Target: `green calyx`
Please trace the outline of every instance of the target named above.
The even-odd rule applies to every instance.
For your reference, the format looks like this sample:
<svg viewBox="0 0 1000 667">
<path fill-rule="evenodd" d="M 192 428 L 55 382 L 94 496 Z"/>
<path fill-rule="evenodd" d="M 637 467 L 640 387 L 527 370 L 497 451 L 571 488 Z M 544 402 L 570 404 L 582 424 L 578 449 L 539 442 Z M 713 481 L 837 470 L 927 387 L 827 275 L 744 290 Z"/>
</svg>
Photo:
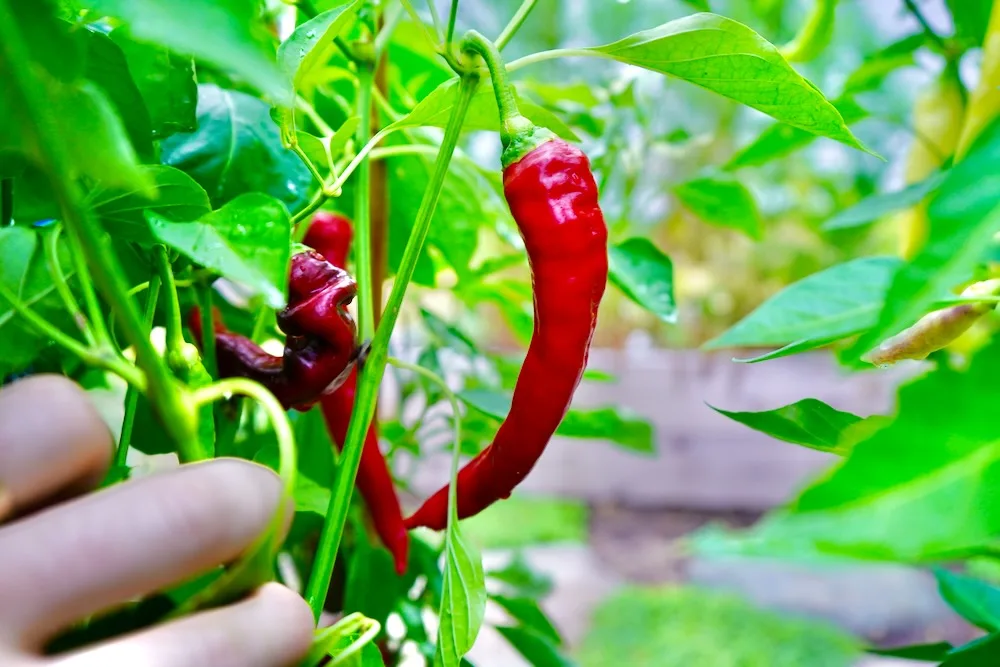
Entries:
<svg viewBox="0 0 1000 667">
<path fill-rule="evenodd" d="M 520 116 L 528 125 L 511 133 L 504 138 L 504 150 L 501 156 L 503 170 L 518 162 L 535 149 L 542 144 L 558 138 L 553 132 L 545 128 L 535 126 L 522 116 Z"/>
</svg>

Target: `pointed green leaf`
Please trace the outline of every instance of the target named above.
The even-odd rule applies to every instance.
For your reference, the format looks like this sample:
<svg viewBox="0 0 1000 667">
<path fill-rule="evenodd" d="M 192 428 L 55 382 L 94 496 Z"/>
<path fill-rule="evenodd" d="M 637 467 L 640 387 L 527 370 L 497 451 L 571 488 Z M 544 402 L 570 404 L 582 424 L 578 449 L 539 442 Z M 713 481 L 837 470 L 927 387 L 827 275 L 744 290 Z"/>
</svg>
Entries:
<svg viewBox="0 0 1000 667">
<path fill-rule="evenodd" d="M 673 323 L 677 322 L 677 308 L 673 290 L 673 268 L 670 258 L 664 254 L 648 239 L 635 236 L 609 248 L 609 279 L 625 294 L 636 303 L 645 308 L 664 322 Z"/>
<path fill-rule="evenodd" d="M 867 652 L 876 655 L 888 657 L 895 657 L 910 660 L 933 662 L 939 662 L 945 659 L 947 655 L 954 647 L 949 642 L 937 642 L 937 643 L 914 645 L 883 649 L 868 649 Z"/>
<path fill-rule="evenodd" d="M 844 442 L 843 436 L 847 428 L 861 421 L 860 417 L 846 412 L 840 411 L 816 399 L 804 399 L 795 403 L 771 410 L 758 412 L 730 412 L 710 405 L 716 411 L 757 431 L 762 432 L 783 441 L 842 456 L 848 453 L 850 449 Z"/>
<path fill-rule="evenodd" d="M 843 336 L 838 335 L 831 337 L 807 338 L 792 342 L 774 350 L 756 356 L 745 358 L 733 358 L 732 361 L 736 363 L 758 363 L 802 353 L 820 348 L 840 340 Z"/>
<path fill-rule="evenodd" d="M 445 564 L 437 648 L 434 663 L 435 667 L 459 667 L 463 656 L 472 648 L 483 622 L 487 598 L 483 568 L 480 555 L 462 536 L 457 522 L 449 521 L 445 544 Z"/>
<path fill-rule="evenodd" d="M 812 143 L 817 139 L 817 135 L 785 123 L 778 122 L 768 127 L 751 143 L 737 151 L 723 169 L 731 172 L 744 167 L 761 165 L 789 154 Z M 846 124 L 851 125 L 867 117 L 869 112 L 848 97 L 842 97 L 831 102 L 841 114 Z"/>
<path fill-rule="evenodd" d="M 985 129 L 963 160 L 952 168 L 929 203 L 927 210 L 930 227 L 927 241 L 918 254 L 895 274 L 878 318 L 873 327 L 844 352 L 845 358 L 856 359 L 890 336 L 895 335 L 933 309 L 934 303 L 971 276 L 974 268 L 1000 228 L 1000 170 L 995 169 L 1000 160 L 1000 120 L 996 120 Z"/>
<path fill-rule="evenodd" d="M 98 16 L 110 16 L 120 19 L 126 23 L 135 39 L 162 45 L 177 53 L 195 57 L 241 76 L 261 91 L 279 100 L 287 101 L 287 92 L 274 58 L 274 53 L 267 43 L 267 35 L 259 14 L 258 3 L 253 0 L 136 0 L 77 0 L 80 5 L 91 10 Z"/>
<path fill-rule="evenodd" d="M 282 144 L 278 128 L 271 119 L 268 105 L 256 98 L 241 92 L 223 89 L 211 84 L 199 85 L 198 113 L 198 129 L 192 133 L 176 134 L 162 142 L 162 162 L 187 172 L 207 191 L 216 208 L 239 195 L 254 191 L 263 192 L 281 200 L 292 210 L 296 210 L 308 200 L 313 177 L 297 155 Z"/>
<path fill-rule="evenodd" d="M 492 600 L 505 610 L 515 621 L 547 638 L 556 645 L 562 644 L 562 639 L 558 631 L 546 615 L 536 600 L 528 597 L 512 597 L 498 594 L 489 596 Z"/>
<path fill-rule="evenodd" d="M 754 198 L 744 185 L 732 178 L 699 178 L 674 186 L 673 191 L 683 205 L 704 222 L 723 227 L 733 228 L 743 232 L 753 239 L 760 240 L 762 232 L 760 218 Z"/>
<path fill-rule="evenodd" d="M 955 573 L 937 567 L 934 572 L 942 596 L 954 610 L 969 622 L 987 632 L 997 632 L 1000 628 L 1000 588 L 984 581 L 965 575 Z"/>
<path fill-rule="evenodd" d="M 325 11 L 298 26 L 292 33 L 278 48 L 277 57 L 280 66 L 290 85 L 290 94 L 304 91 L 311 75 L 319 68 L 327 64 L 331 57 L 338 49 L 334 41 L 355 17 L 364 0 L 355 0 L 350 5 Z"/>
<path fill-rule="evenodd" d="M 936 172 L 927 178 L 897 191 L 872 195 L 852 206 L 839 212 L 824 222 L 821 228 L 825 231 L 831 231 L 859 227 L 875 221 L 883 217 L 903 210 L 918 204 L 937 189 L 945 180 L 948 172 Z"/>
<path fill-rule="evenodd" d="M 782 57 L 776 47 L 745 25 L 724 17 L 707 13 L 700 13 L 673 21 L 604 46 L 590 48 L 596 53 L 626 63 L 685 80 L 756 109 L 792 126 L 839 141 L 849 146 L 868 151 L 848 129 L 841 115 L 816 87 L 796 72 Z"/>
<path fill-rule="evenodd" d="M 236 198 L 220 209 L 191 222 L 175 222 L 153 211 L 145 212 L 154 234 L 160 241 L 177 250 L 193 261 L 247 287 L 264 296 L 271 308 L 282 308 L 285 304 L 285 295 L 290 257 L 290 218 L 283 204 L 271 197 L 260 193 L 250 193 Z"/>
<path fill-rule="evenodd" d="M 153 136 L 159 140 L 177 132 L 191 132 L 196 129 L 197 85 L 194 73 L 194 63 L 190 57 L 180 56 L 161 46 L 135 41 L 129 33 L 127 27 L 120 27 L 111 32 L 110 37 L 124 52 L 128 68 L 148 110 Z"/>
<path fill-rule="evenodd" d="M 779 554 L 791 549 L 801 552 L 815 551 L 859 558 L 921 562 L 938 561 L 994 549 L 1000 528 L 1000 502 L 996 490 L 1000 484 L 1000 437 L 996 430 L 995 407 L 1000 399 L 1000 389 L 995 381 L 1000 375 L 1000 339 L 977 353 L 966 373 L 941 368 L 900 388 L 897 418 L 857 443 L 843 462 L 808 488 L 787 509 L 771 514 L 745 535 L 720 548 L 724 550 Z M 718 550 L 721 543 L 717 540 L 711 545 Z"/>
<path fill-rule="evenodd" d="M 567 657 L 561 654 L 557 645 L 552 638 L 530 627 L 499 625 L 495 629 L 513 647 L 517 650 L 532 667 L 575 667 L 575 663 Z"/>
<path fill-rule="evenodd" d="M 123 190 L 99 188 L 90 194 L 90 203 L 106 228 L 114 237 L 136 242 L 150 244 L 157 242 L 144 215 L 144 210 L 149 209 L 172 221 L 187 221 L 196 220 L 211 212 L 211 205 L 207 194 L 202 187 L 184 172 L 167 166 L 153 165 L 142 168 L 153 184 L 152 196 L 147 196 L 144 191 L 135 189 Z"/>
<path fill-rule="evenodd" d="M 875 323 L 891 279 L 901 260 L 893 257 L 866 257 L 840 264 L 802 279 L 769 298 L 754 311 L 723 334 L 705 344 L 704 349 L 781 345 L 809 340 L 830 340 L 850 336 L 866 329 Z"/>
<path fill-rule="evenodd" d="M 136 84 L 133 80 L 121 48 L 108 35 L 87 28 L 76 33 L 84 44 L 85 76 L 99 86 L 117 111 L 136 151 L 147 160 L 152 160 L 153 152 L 151 120 L 144 101 Z"/>
<path fill-rule="evenodd" d="M 952 650 L 939 667 L 994 667 L 1000 659 L 1000 633 L 996 633 L 979 638 Z"/>
</svg>

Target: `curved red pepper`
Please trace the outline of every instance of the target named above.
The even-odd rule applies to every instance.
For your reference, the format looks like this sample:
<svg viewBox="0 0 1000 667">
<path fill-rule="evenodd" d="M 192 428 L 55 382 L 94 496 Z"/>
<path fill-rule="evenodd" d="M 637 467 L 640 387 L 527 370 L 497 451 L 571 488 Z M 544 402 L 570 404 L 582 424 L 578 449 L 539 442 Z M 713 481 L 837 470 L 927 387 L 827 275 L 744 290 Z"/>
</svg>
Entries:
<svg viewBox="0 0 1000 667">
<path fill-rule="evenodd" d="M 459 519 L 475 515 L 499 499 L 507 498 L 534 466 L 567 411 L 586 366 L 600 302 L 606 287 L 608 273 L 607 230 L 598 201 L 598 190 L 585 154 L 574 146 L 536 130 L 517 145 L 524 155 L 511 161 L 504 170 L 504 193 L 524 241 L 532 274 L 535 319 L 533 335 L 514 390 L 511 409 L 491 444 L 462 468 L 457 479 L 457 510 Z M 430 497 L 405 523 L 407 528 L 422 526 L 441 531 L 447 524 L 447 485 Z"/>
<path fill-rule="evenodd" d="M 376 424 L 374 420 L 368 430 L 362 452 L 356 483 L 370 515 L 375 529 L 382 542 L 393 556 L 396 572 L 401 575 L 406 572 L 408 560 L 408 534 L 404 526 L 401 508 L 387 463 L 379 447 Z M 304 242 L 314 248 L 335 266 L 345 267 L 348 253 L 353 236 L 353 229 L 350 221 L 341 216 L 323 212 L 315 214 Z M 339 389 L 322 397 L 320 402 L 329 433 L 339 449 L 343 448 L 355 401 L 357 377 L 357 368 L 352 368 L 350 374 Z"/>
<path fill-rule="evenodd" d="M 290 268 L 288 305 L 277 314 L 278 325 L 286 335 L 283 357 L 274 356 L 246 337 L 227 331 L 220 321 L 215 321 L 217 366 L 220 377 L 246 377 L 260 382 L 274 394 L 285 408 L 306 411 L 323 395 L 340 387 L 354 368 L 357 358 L 356 327 L 347 307 L 356 295 L 356 284 L 347 272 L 329 263 L 318 252 L 310 251 L 293 255 Z M 200 313 L 195 309 L 190 316 L 193 330 L 200 331 Z"/>
</svg>

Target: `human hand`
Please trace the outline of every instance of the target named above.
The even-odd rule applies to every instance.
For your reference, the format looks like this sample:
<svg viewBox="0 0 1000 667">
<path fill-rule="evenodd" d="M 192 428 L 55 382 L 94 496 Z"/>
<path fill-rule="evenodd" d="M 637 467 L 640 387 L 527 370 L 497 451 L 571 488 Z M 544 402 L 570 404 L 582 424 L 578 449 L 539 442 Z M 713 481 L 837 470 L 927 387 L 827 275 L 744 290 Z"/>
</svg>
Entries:
<svg viewBox="0 0 1000 667">
<path fill-rule="evenodd" d="M 305 655 L 312 639 L 313 622 L 309 608 L 299 596 L 279 584 L 267 584 L 245 600 L 55 656 L 41 656 L 42 645 L 77 621 L 177 583 L 236 559 L 268 525 L 280 496 L 280 481 L 270 470 L 248 462 L 226 459 L 196 464 L 81 496 L 101 480 L 111 458 L 112 444 L 108 430 L 82 390 L 64 377 L 41 375 L 22 380 L 0 391 L 0 521 L 8 521 L 0 527 L 0 665 L 7 667 L 259 667 L 285 667 Z"/>
</svg>

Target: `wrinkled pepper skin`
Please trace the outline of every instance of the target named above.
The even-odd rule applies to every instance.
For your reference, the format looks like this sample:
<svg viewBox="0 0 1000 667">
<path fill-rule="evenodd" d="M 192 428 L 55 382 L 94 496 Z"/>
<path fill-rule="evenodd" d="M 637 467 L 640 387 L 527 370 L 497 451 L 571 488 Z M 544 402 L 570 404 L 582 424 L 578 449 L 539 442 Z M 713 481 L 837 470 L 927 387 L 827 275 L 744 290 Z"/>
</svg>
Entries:
<svg viewBox="0 0 1000 667">
<path fill-rule="evenodd" d="M 534 291 L 534 331 L 513 394 L 511 409 L 491 444 L 462 468 L 457 479 L 457 512 L 460 519 L 473 516 L 500 499 L 507 498 L 532 469 L 569 408 L 571 400 L 586 367 L 600 302 L 606 287 L 608 272 L 607 230 L 598 200 L 598 190 L 585 153 L 563 141 L 552 137 L 504 168 L 504 194 L 526 245 Z M 406 528 L 425 527 L 441 531 L 447 525 L 447 485 L 430 497 L 406 522 Z"/>
<path fill-rule="evenodd" d="M 356 364 L 358 351 L 355 323 L 347 308 L 356 294 L 356 284 L 347 272 L 326 261 L 319 253 L 311 251 L 293 255 L 290 268 L 288 305 L 277 314 L 278 325 L 287 336 L 283 356 L 279 357 L 270 354 L 248 338 L 227 331 L 220 321 L 215 320 L 217 365 L 220 377 L 244 377 L 258 381 L 270 390 L 286 409 L 307 410 L 323 395 L 341 387 Z M 200 332 L 200 315 L 196 309 L 191 316 L 193 329 Z"/>
<path fill-rule="evenodd" d="M 409 546 L 408 535 L 403 523 L 402 511 L 390 470 L 380 449 L 376 423 L 373 419 L 366 435 L 361 457 L 356 484 L 369 512 L 375 530 L 382 542 L 392 555 L 396 572 L 401 575 L 407 571 Z M 315 249 L 335 266 L 345 268 L 354 230 L 349 220 L 339 215 L 322 212 L 315 215 L 305 239 L 305 244 Z M 343 448 L 354 407 L 357 381 L 357 368 L 352 368 L 348 377 L 339 389 L 322 397 L 320 403 L 329 434 L 339 449 Z"/>
</svg>

